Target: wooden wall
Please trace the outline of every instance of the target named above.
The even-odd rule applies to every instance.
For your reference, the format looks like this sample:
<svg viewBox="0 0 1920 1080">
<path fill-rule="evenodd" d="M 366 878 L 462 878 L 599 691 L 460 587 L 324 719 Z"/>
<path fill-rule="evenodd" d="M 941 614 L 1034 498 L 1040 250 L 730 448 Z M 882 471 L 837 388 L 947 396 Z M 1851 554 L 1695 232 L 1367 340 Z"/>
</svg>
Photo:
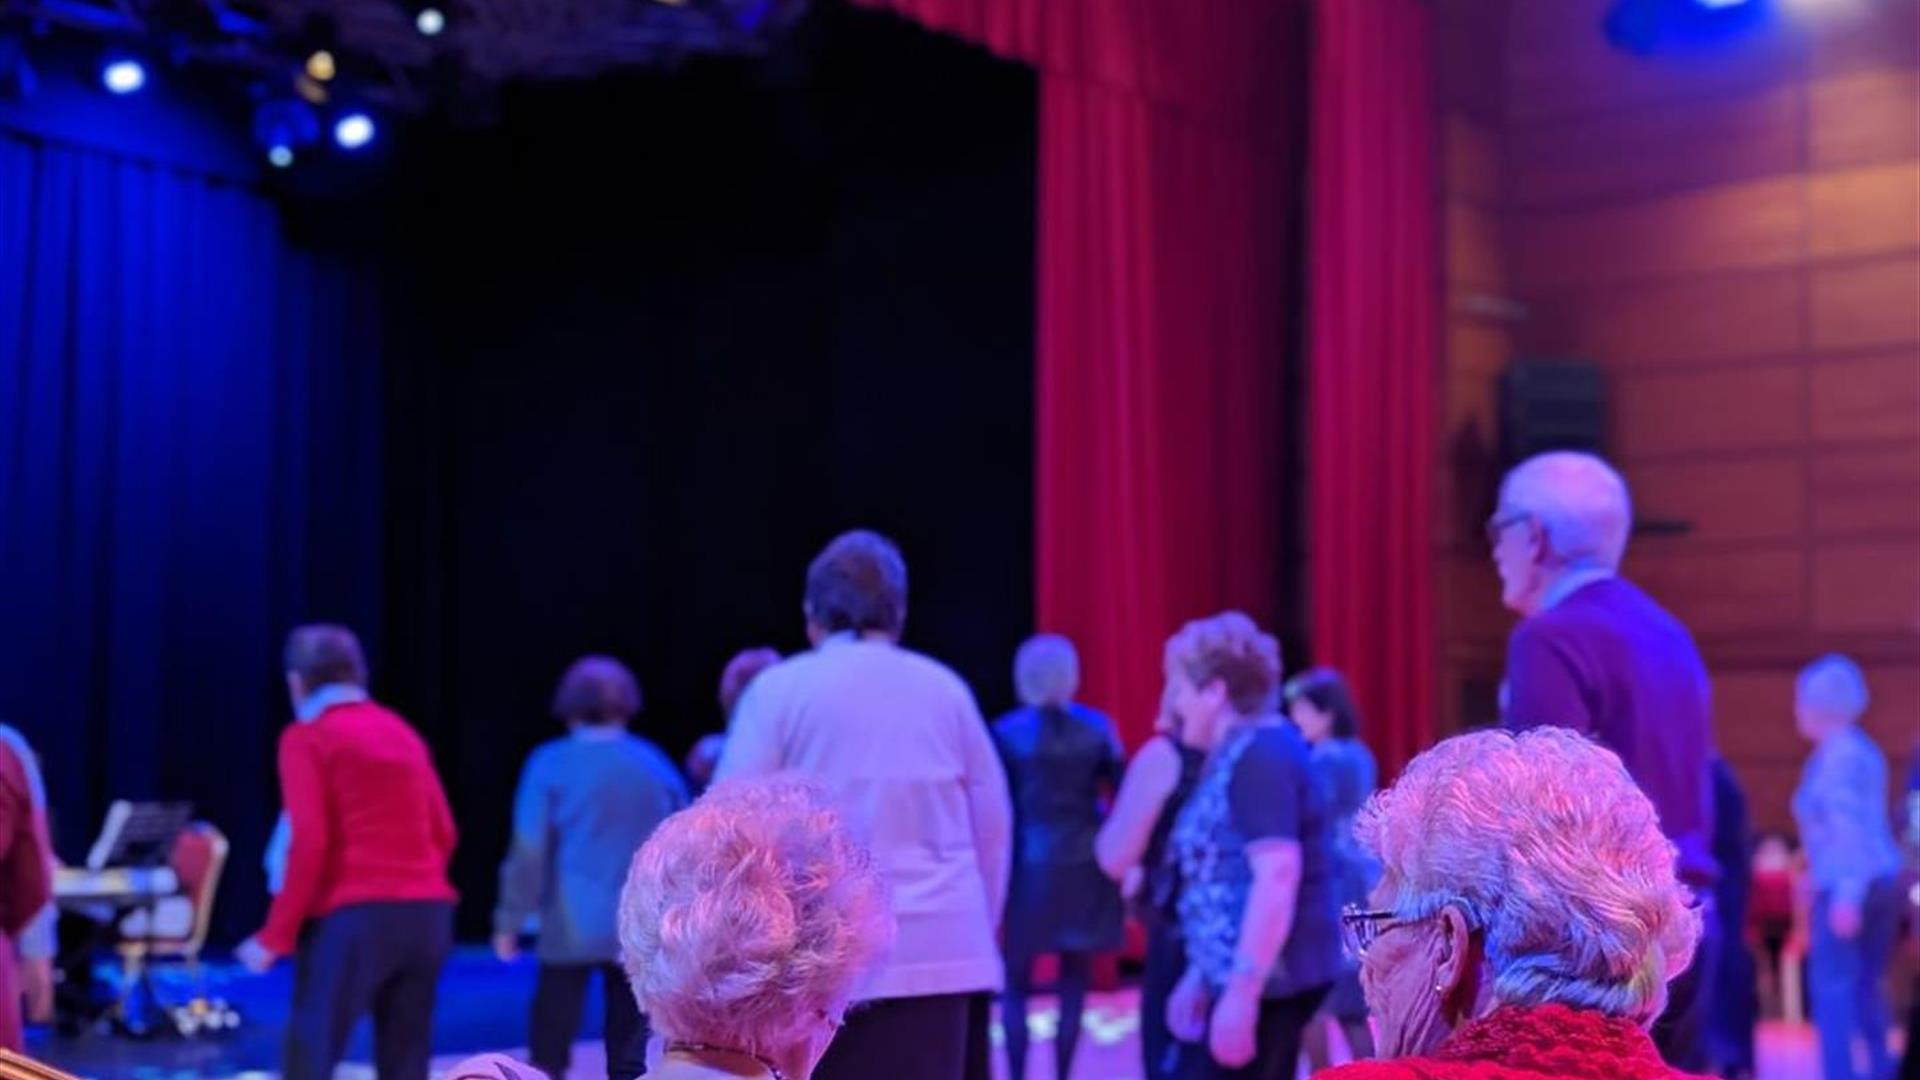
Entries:
<svg viewBox="0 0 1920 1080">
<path fill-rule="evenodd" d="M 1637 537 L 1626 569 L 1695 629 L 1715 675 L 1717 739 L 1745 781 L 1759 825 L 1788 825 L 1786 801 L 1806 751 L 1792 731 L 1790 680 L 1801 663 L 1824 650 L 1846 650 L 1866 665 L 1877 699 L 1868 723 L 1900 768 L 1920 732 L 1920 0 L 1838 0 L 1784 7 L 1776 25 L 1684 55 L 1633 57 L 1611 48 L 1598 28 L 1607 0 L 1503 4 L 1499 35 L 1466 47 L 1501 73 L 1497 108 L 1486 112 L 1468 73 L 1488 66 L 1441 61 L 1446 77 L 1448 278 L 1455 300 L 1445 372 L 1450 457 L 1460 461 L 1463 424 L 1489 424 L 1494 374 L 1508 355 L 1580 355 L 1600 361 L 1610 377 L 1612 450 L 1632 483 L 1642 517 L 1691 521 L 1686 535 Z M 1458 679 L 1485 678 L 1484 643 L 1505 633 L 1505 620 L 1485 607 L 1492 586 L 1484 549 L 1454 523 L 1443 529 L 1444 633 L 1455 630 L 1442 666 Z M 1462 291 L 1517 300 L 1526 314 L 1510 322 L 1461 308 Z M 1464 19 L 1484 18 L 1485 3 L 1465 3 Z"/>
</svg>

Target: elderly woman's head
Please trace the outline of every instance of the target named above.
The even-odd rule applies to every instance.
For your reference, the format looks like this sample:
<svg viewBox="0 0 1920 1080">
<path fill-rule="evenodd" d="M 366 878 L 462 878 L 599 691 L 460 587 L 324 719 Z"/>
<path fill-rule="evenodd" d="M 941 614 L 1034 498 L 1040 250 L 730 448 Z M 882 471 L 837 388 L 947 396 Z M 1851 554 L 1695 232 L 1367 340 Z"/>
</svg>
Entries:
<svg viewBox="0 0 1920 1080">
<path fill-rule="evenodd" d="M 817 640 L 836 633 L 878 634 L 897 639 L 903 631 L 907 608 L 907 567 L 897 547 L 886 537 L 868 530 L 853 530 L 834 538 L 809 566 L 803 604 L 811 636 Z"/>
<path fill-rule="evenodd" d="M 1851 658 L 1838 654 L 1828 654 L 1808 664 L 1797 676 L 1795 709 L 1797 726 L 1803 736 L 1816 742 L 1830 733 L 1856 723 L 1870 705 L 1870 694 L 1864 673 Z"/>
<path fill-rule="evenodd" d="M 1241 722 L 1276 711 L 1282 669 L 1278 640 L 1260 630 L 1250 617 L 1235 610 L 1187 623 L 1167 641 L 1165 649 L 1166 690 L 1162 704 L 1179 724 L 1182 739 L 1195 746 L 1212 747 Z"/>
<path fill-rule="evenodd" d="M 852 837 L 842 817 L 821 787 L 788 775 L 719 784 L 689 808 L 667 819 L 637 853 L 620 899 L 619 926 L 623 960 L 638 1002 L 656 1032 L 672 1043 L 700 1044 L 756 1056 L 797 1077 L 808 1075 L 840 1023 L 859 979 L 891 946 L 894 928 L 887 891 L 868 851 Z"/>
<path fill-rule="evenodd" d="M 1077 652 L 1069 639 L 1057 634 L 1040 634 L 1028 639 L 1017 651 L 1014 666 L 1015 683 L 1019 698 L 1024 704 L 1037 707 L 1068 705 L 1077 690 L 1080 676 Z"/>
<path fill-rule="evenodd" d="M 1458 1024 L 1499 1006 L 1563 1005 L 1650 1024 L 1665 1006 L 1667 982 L 1687 968 L 1700 933 L 1700 921 L 1675 873 L 1676 851 L 1662 833 L 1654 808 L 1613 753 L 1564 728 L 1541 728 L 1517 734 L 1488 730 L 1448 739 L 1413 760 L 1396 783 L 1367 803 L 1355 825 L 1357 839 L 1383 862 L 1384 876 L 1372 896 L 1373 918 L 1348 916 L 1348 929 L 1362 947 L 1361 977 L 1386 1051 L 1393 1056 L 1425 1052 Z"/>
<path fill-rule="evenodd" d="M 640 711 L 641 695 L 637 680 L 625 665 L 610 656 L 590 655 L 576 660 L 563 675 L 554 695 L 552 710 L 556 718 L 573 725 L 597 726 L 627 723 Z"/>
</svg>

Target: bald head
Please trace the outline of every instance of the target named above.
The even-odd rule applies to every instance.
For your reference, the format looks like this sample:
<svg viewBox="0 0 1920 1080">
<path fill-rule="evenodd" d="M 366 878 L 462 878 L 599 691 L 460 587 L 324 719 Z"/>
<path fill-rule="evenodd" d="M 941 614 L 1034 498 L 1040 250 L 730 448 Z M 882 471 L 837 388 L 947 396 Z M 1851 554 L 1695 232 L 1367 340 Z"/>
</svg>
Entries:
<svg viewBox="0 0 1920 1080">
<path fill-rule="evenodd" d="M 1864 673 L 1855 661 L 1842 654 L 1829 654 L 1814 661 L 1801 670 L 1796 681 L 1796 712 L 1803 729 L 1814 736 L 1826 730 L 1856 723 L 1870 705 L 1870 693 Z"/>
<path fill-rule="evenodd" d="M 1500 516 L 1526 516 L 1538 524 L 1549 556 L 1567 566 L 1592 566 L 1616 572 L 1624 556 L 1633 519 L 1628 488 L 1619 473 L 1597 456 L 1582 452 L 1556 451 L 1531 457 L 1509 472 L 1500 489 Z"/>
</svg>

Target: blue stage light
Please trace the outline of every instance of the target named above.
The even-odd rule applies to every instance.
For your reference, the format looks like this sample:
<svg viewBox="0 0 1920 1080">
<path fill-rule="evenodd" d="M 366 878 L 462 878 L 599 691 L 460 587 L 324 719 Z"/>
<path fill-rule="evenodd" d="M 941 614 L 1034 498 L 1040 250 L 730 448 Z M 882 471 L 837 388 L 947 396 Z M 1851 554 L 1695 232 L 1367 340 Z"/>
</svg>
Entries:
<svg viewBox="0 0 1920 1080">
<path fill-rule="evenodd" d="M 294 163 L 295 155 L 291 147 L 282 144 L 270 147 L 267 152 L 267 157 L 270 164 L 277 168 L 284 169 L 289 167 Z"/>
<path fill-rule="evenodd" d="M 376 127 L 371 117 L 362 112 L 351 112 L 340 118 L 334 126 L 334 137 L 337 144 L 343 149 L 351 151 L 360 149 L 371 143 L 376 135 Z"/>
<path fill-rule="evenodd" d="M 1711 10 L 1717 10 L 1738 7 L 1753 1 L 1751 0 L 1694 0 L 1700 7 Z"/>
<path fill-rule="evenodd" d="M 137 92 L 145 86 L 147 75 L 144 66 L 140 61 L 128 58 L 118 58 L 110 61 L 103 66 L 101 75 L 103 86 L 112 93 L 123 95 Z"/>
<path fill-rule="evenodd" d="M 429 5 L 421 8 L 415 16 L 415 25 L 419 33 L 428 37 L 439 36 L 447 27 L 447 18 L 445 13 L 440 7 Z"/>
</svg>

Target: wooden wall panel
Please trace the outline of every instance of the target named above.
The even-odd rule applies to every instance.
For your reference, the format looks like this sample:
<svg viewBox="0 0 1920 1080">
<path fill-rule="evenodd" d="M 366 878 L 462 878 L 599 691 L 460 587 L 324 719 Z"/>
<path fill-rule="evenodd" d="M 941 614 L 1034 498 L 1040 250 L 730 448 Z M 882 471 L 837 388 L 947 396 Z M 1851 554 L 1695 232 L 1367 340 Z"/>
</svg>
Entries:
<svg viewBox="0 0 1920 1080">
<path fill-rule="evenodd" d="M 1817 536 L 1842 537 L 1849 535 L 1903 533 L 1920 537 L 1920 443 L 1884 448 L 1823 451 L 1814 455 L 1811 462 L 1813 523 Z"/>
<path fill-rule="evenodd" d="M 1641 365 L 1779 357 L 1797 354 L 1807 342 L 1805 276 L 1794 270 L 1785 269 L 1675 279 L 1646 285 L 1554 295 L 1539 302 L 1525 329 L 1529 349 L 1547 353 L 1584 355 L 1609 365 Z"/>
<path fill-rule="evenodd" d="M 1838 258 L 1884 254 L 1920 247 L 1920 160 L 1817 174 L 1809 185 L 1808 253 L 1815 258 Z"/>
<path fill-rule="evenodd" d="M 1712 188 L 1626 204 L 1571 211 L 1520 214 L 1515 217 L 1513 268 L 1517 279 L 1542 292 L 1619 282 L 1794 264 L 1801 256 L 1805 231 L 1806 181 L 1794 175 Z"/>
<path fill-rule="evenodd" d="M 1911 257 L 1820 267 L 1814 271 L 1811 287 L 1812 338 L 1816 347 L 1835 350 L 1920 343 L 1920 269 L 1920 258 Z"/>
<path fill-rule="evenodd" d="M 1821 443 L 1836 443 L 1894 439 L 1920 440 L 1920 350 L 1827 360 L 1815 366 L 1812 373 L 1812 436 Z M 1920 488 L 1910 494 L 1920 501 Z"/>
<path fill-rule="evenodd" d="M 1803 366 L 1789 364 L 1680 374 L 1634 375 L 1618 378 L 1614 398 L 1618 453 L 1629 461 L 1641 457 L 1707 451 L 1754 450 L 1794 446 L 1806 441 L 1807 372 Z"/>
<path fill-rule="evenodd" d="M 1720 751 L 1731 759 L 1776 761 L 1797 763 L 1805 758 L 1807 747 L 1796 731 L 1794 717 L 1794 695 L 1795 673 L 1790 670 L 1733 670 L 1713 672 L 1713 711 L 1716 736 Z"/>
<path fill-rule="evenodd" d="M 1805 463 L 1797 453 L 1703 461 L 1671 461 L 1630 465 L 1625 470 L 1633 495 L 1636 517 L 1646 520 L 1679 520 L 1691 525 L 1687 541 L 1720 544 L 1738 541 L 1777 541 L 1798 539 L 1807 529 L 1809 517 Z"/>
<path fill-rule="evenodd" d="M 1698 635 L 1791 630 L 1806 622 L 1808 601 L 1804 550 L 1798 546 L 1773 546 L 1704 553 L 1688 551 L 1684 544 L 1652 537 L 1636 543 L 1627 560 L 1626 570 Z"/>
<path fill-rule="evenodd" d="M 1886 541 L 1830 544 L 1819 547 L 1815 557 L 1814 588 L 1814 627 L 1826 631 L 1891 631 L 1920 634 L 1920 537 Z"/>
<path fill-rule="evenodd" d="M 1878 163 L 1909 161 L 1920 157 L 1920 70 L 1875 68 L 1819 80 L 1812 85 L 1809 100 L 1810 113 L 1809 148 L 1813 168 L 1828 169 Z"/>
<path fill-rule="evenodd" d="M 1791 812 L 1791 800 L 1805 760 L 1761 759 L 1742 759 L 1729 756 L 1728 760 L 1748 800 L 1750 827 L 1755 833 L 1775 832 L 1791 836 L 1798 834 Z"/>
<path fill-rule="evenodd" d="M 1443 164 L 1443 182 L 1449 197 L 1466 200 L 1486 206 L 1498 204 L 1504 195 L 1503 151 L 1499 132 L 1487 122 L 1460 115 L 1446 117 L 1442 126 Z"/>
<path fill-rule="evenodd" d="M 1463 202 L 1452 202 L 1447 205 L 1445 218 L 1447 261 L 1447 281 L 1456 287 L 1496 294 L 1504 294 L 1507 277 L 1504 266 L 1503 251 L 1505 244 L 1500 222 L 1494 214 L 1485 208 Z"/>
<path fill-rule="evenodd" d="M 1803 87 L 1791 85 L 1740 98 L 1679 103 L 1658 108 L 1541 121 L 1516 127 L 1512 134 L 1514 203 L 1523 207 L 1645 197 L 1691 188 L 1769 177 L 1801 169 L 1805 155 L 1804 126 L 1808 99 Z M 1686 154 L 1670 153 L 1672 146 L 1687 146 Z"/>
</svg>

